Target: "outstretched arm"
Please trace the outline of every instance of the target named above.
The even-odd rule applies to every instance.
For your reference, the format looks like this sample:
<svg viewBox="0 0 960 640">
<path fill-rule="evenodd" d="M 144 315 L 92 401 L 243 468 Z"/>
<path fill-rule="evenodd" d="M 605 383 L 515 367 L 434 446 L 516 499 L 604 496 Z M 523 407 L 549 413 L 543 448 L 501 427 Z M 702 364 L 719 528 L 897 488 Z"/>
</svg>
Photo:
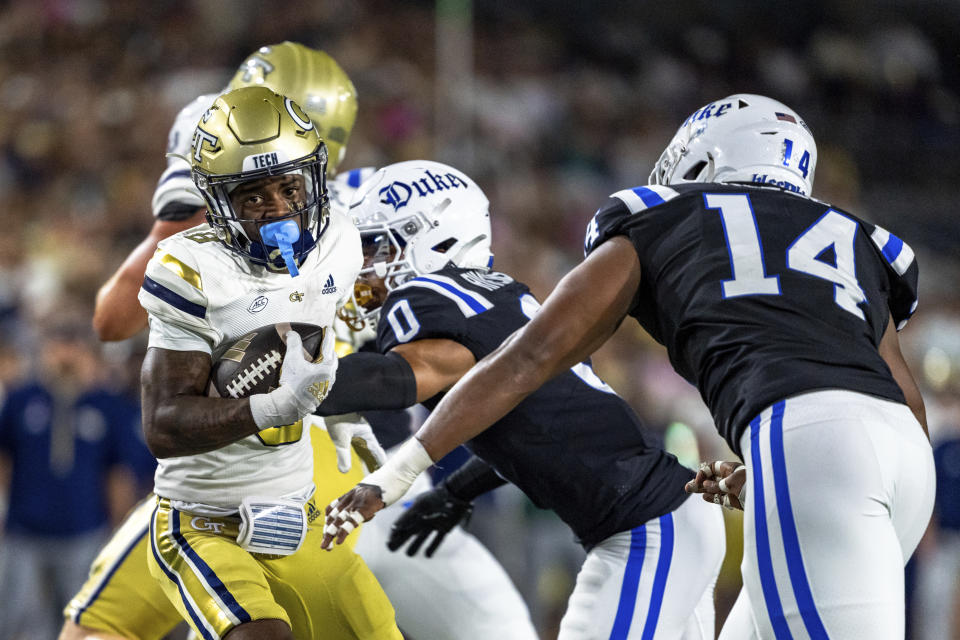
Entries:
<svg viewBox="0 0 960 640">
<path fill-rule="evenodd" d="M 327 549 L 342 542 L 356 526 L 402 496 L 419 473 L 454 448 L 488 428 L 549 379 L 586 358 L 611 336 L 629 310 L 640 282 L 641 271 L 638 258 L 628 238 L 617 237 L 603 244 L 559 283 L 531 322 L 511 336 L 495 351 L 476 364 L 446 395 L 413 439 L 408 440 L 386 464 L 328 507 L 322 546 Z"/>
<path fill-rule="evenodd" d="M 140 305 L 137 296 L 143 282 L 146 265 L 155 252 L 159 241 L 178 232 L 197 225 L 203 221 L 203 209 L 199 209 L 194 215 L 184 221 L 172 221 L 156 220 L 148 236 L 142 240 L 138 246 L 132 250 L 118 270 L 102 285 L 97 294 L 93 319 L 93 327 L 101 341 L 117 341 L 130 338 L 147 326 L 147 313 Z"/>
<path fill-rule="evenodd" d="M 533 319 L 509 338 L 495 351 L 477 363 L 443 399 L 416 435 L 432 459 L 438 460 L 459 445 L 480 433 L 505 415 L 530 394 L 556 375 L 587 358 L 613 334 L 629 310 L 640 282 L 640 264 L 633 247 L 626 237 L 616 237 L 605 243 L 560 281 Z"/>
</svg>

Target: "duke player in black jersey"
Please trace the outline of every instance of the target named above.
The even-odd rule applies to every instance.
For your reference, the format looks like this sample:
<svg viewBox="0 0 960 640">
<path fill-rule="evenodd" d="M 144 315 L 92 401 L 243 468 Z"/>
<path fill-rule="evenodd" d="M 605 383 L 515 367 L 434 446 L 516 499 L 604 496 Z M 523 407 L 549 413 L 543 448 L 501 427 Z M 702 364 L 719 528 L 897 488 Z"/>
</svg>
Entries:
<svg viewBox="0 0 960 640">
<path fill-rule="evenodd" d="M 482 432 L 553 377 L 592 353 L 629 314 L 666 347 L 675 369 L 699 389 L 728 445 L 745 463 L 748 482 L 744 523 L 743 590 L 721 638 L 902 638 L 904 632 L 903 569 L 930 517 L 933 500 L 933 458 L 925 431 L 923 402 L 900 352 L 897 334 L 916 306 L 917 268 L 913 250 L 893 233 L 810 197 L 816 158 L 814 139 L 798 114 L 781 103 L 756 95 L 734 95 L 701 108 L 685 121 L 655 167 L 649 185 L 614 193 L 588 226 L 585 261 L 562 280 L 533 320 L 472 369 L 443 399 L 400 456 L 367 478 L 330 508 L 326 538 L 342 540 L 347 514 L 368 517 L 403 493 L 411 475 L 459 443 Z"/>
<path fill-rule="evenodd" d="M 725 550 L 719 511 L 682 491 L 694 474 L 655 444 L 630 407 L 593 373 L 587 361 L 570 366 L 468 444 L 472 450 L 496 470 L 474 462 L 457 472 L 463 493 L 443 498 L 461 502 L 509 479 L 541 507 L 552 509 L 570 526 L 588 553 L 561 625 L 560 639 L 668 637 L 714 638 L 713 590 Z M 388 166 L 363 184 L 350 209 L 359 223 L 366 261 L 357 286 L 357 307 L 366 318 L 378 311 L 376 353 L 352 354 L 341 359 L 336 386 L 318 411 L 336 414 L 363 409 L 404 407 L 419 401 L 431 409 L 461 376 L 537 313 L 539 305 L 527 286 L 491 269 L 488 200 L 471 180 L 449 166 L 427 161 L 411 161 Z M 345 528 L 351 529 L 361 521 L 357 514 L 348 514 Z M 438 591 L 438 607 L 449 596 Z"/>
</svg>

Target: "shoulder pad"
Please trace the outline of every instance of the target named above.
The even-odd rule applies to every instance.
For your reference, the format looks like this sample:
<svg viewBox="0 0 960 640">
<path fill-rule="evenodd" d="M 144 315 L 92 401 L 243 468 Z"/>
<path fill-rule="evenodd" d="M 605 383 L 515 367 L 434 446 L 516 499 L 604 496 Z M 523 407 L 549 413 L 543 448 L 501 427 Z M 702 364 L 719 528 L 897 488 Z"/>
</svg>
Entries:
<svg viewBox="0 0 960 640">
<path fill-rule="evenodd" d="M 669 187 L 658 185 L 649 185 L 622 190 L 611 194 L 610 198 L 594 215 L 587 227 L 584 243 L 584 255 L 588 256 L 596 247 L 615 235 L 622 222 L 631 216 L 646 209 L 660 205 L 680 195 L 679 191 Z"/>
<path fill-rule="evenodd" d="M 163 220 L 175 219 L 169 212 L 189 209 L 191 213 L 197 209 L 204 207 L 205 203 L 192 179 L 190 167 L 186 162 L 179 158 L 171 158 L 171 162 L 161 176 L 153 195 L 152 202 L 152 211 L 155 218 Z"/>
<path fill-rule="evenodd" d="M 207 318 L 207 296 L 204 292 L 203 276 L 195 256 L 189 247 L 189 243 L 195 241 L 186 236 L 203 227 L 198 227 L 163 240 L 147 265 L 143 284 L 138 297 L 143 308 L 152 316 L 166 323 L 183 327 L 207 337 L 216 337 L 216 333 L 209 326 Z"/>
<path fill-rule="evenodd" d="M 187 156 L 191 150 L 193 135 L 197 125 L 205 112 L 210 108 L 219 95 L 212 93 L 199 96 L 181 109 L 178 113 L 168 134 L 167 153 L 182 156 Z"/>
<path fill-rule="evenodd" d="M 648 208 L 654 207 L 664 203 L 678 196 L 679 192 L 673 188 L 661 185 L 648 185 L 646 186 L 640 186 L 615 192 L 610 197 L 620 199 L 627 207 L 631 213 L 636 213 Z"/>
<path fill-rule="evenodd" d="M 397 288 L 396 291 L 402 291 L 414 288 L 421 288 L 430 290 L 453 302 L 462 313 L 464 317 L 471 317 L 494 307 L 493 303 L 483 295 L 466 287 L 455 278 L 437 273 L 433 273 L 420 276 L 411 280 Z"/>
</svg>

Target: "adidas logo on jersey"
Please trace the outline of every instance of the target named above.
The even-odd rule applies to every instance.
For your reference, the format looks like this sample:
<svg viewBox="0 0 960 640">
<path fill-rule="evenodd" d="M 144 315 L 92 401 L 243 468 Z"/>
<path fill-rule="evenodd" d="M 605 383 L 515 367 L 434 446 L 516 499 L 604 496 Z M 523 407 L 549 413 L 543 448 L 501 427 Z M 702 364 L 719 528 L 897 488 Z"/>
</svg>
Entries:
<svg viewBox="0 0 960 640">
<path fill-rule="evenodd" d="M 328 294 L 337 292 L 337 288 L 335 284 L 333 276 L 331 274 L 326 281 L 322 290 L 322 294 Z"/>
</svg>

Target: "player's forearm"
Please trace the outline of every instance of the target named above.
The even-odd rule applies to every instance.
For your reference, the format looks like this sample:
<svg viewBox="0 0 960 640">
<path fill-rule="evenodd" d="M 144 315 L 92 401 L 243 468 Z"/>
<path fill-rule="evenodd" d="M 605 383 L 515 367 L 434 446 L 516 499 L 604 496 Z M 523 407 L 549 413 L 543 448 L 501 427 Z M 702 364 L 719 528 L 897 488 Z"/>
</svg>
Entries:
<svg viewBox="0 0 960 640">
<path fill-rule="evenodd" d="M 146 259 L 139 269 L 140 277 L 135 277 L 132 272 L 127 270 L 126 266 L 116 273 L 102 286 L 97 295 L 93 319 L 93 327 L 99 339 L 103 341 L 115 341 L 124 340 L 133 336 L 147 326 L 147 314 L 140 305 L 137 296 L 143 279 L 142 275 L 145 269 Z"/>
<path fill-rule="evenodd" d="M 906 402 L 929 438 L 924 402 L 918 386 L 902 354 L 896 329 L 891 317 L 889 321 L 879 347 L 879 353 L 888 366 L 894 379 L 903 392 Z"/>
<path fill-rule="evenodd" d="M 138 302 L 138 292 L 142 285 L 147 264 L 155 252 L 160 241 L 178 232 L 196 225 L 202 220 L 202 215 L 198 212 L 186 220 L 174 221 L 156 220 L 148 235 L 131 252 L 120 267 L 99 290 L 96 299 L 93 322 L 94 329 L 101 341 L 119 341 L 133 336 L 147 326 L 147 315 Z"/>
<path fill-rule="evenodd" d="M 564 277 L 532 320 L 508 338 L 500 347 L 477 363 L 447 394 L 416 435 L 432 459 L 437 460 L 460 444 L 475 436 L 503 417 L 526 397 L 556 375 L 588 357 L 611 336 L 627 312 L 640 281 L 639 261 L 629 241 L 623 238 L 614 238 L 600 247 L 580 265 Z"/>
<path fill-rule="evenodd" d="M 114 341 L 126 339 L 134 335 L 147 326 L 147 314 L 138 301 L 138 293 L 142 284 L 147 264 L 155 252 L 159 241 L 163 237 L 155 229 L 129 254 L 122 265 L 98 291 L 94 313 L 93 326 L 99 338 L 104 341 Z"/>
<path fill-rule="evenodd" d="M 201 453 L 219 448 L 255 433 L 259 430 L 251 409 L 249 398 L 209 397 L 206 392 L 211 370 L 210 354 L 198 351 L 176 351 L 150 347 L 145 355 L 141 379 L 142 420 L 146 444 L 156 458 L 165 458 Z"/>
<path fill-rule="evenodd" d="M 478 457 L 472 457 L 443 481 L 442 485 L 455 497 L 468 502 L 472 501 L 480 495 L 504 485 L 507 481 L 500 477 L 492 467 Z"/>
<path fill-rule="evenodd" d="M 148 414 L 145 408 L 143 424 L 147 446 L 156 458 L 164 458 L 198 454 L 217 449 L 259 432 L 251 412 L 249 399 L 213 398 L 202 396 L 180 396 L 157 403 Z"/>
<path fill-rule="evenodd" d="M 474 437 L 502 418 L 526 397 L 551 377 L 552 367 L 540 366 L 540 359 L 522 343 L 517 344 L 518 334 L 525 333 L 525 329 L 510 337 L 496 350 L 478 362 L 443 398 L 416 435 L 432 459 L 438 460 L 461 444 Z"/>
<path fill-rule="evenodd" d="M 403 409 L 417 403 L 417 381 L 412 369 L 405 359 L 399 355 L 357 352 L 340 359 L 336 381 L 330 392 L 315 412 L 320 416 L 330 416 L 361 411 Z"/>
</svg>

